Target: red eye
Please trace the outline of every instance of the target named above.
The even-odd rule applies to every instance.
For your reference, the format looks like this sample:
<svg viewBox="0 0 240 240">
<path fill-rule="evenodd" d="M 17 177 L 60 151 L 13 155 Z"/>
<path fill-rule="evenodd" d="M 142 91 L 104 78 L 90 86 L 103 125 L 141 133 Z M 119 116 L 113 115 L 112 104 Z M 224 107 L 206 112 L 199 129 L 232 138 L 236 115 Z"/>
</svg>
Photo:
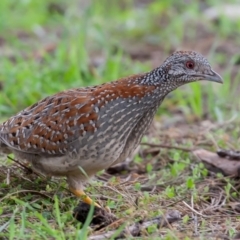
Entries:
<svg viewBox="0 0 240 240">
<path fill-rule="evenodd" d="M 195 65 L 193 61 L 187 61 L 186 63 L 186 67 L 189 69 L 193 69 Z"/>
</svg>

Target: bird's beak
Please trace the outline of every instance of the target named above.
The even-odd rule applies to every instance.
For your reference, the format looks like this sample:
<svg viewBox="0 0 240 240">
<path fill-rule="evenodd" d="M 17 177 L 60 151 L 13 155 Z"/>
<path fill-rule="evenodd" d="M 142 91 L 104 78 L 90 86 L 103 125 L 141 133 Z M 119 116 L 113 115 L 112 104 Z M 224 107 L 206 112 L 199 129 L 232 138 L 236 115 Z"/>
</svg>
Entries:
<svg viewBox="0 0 240 240">
<path fill-rule="evenodd" d="M 219 83 L 223 83 L 223 80 L 221 76 L 212 70 L 208 73 L 210 74 L 205 74 L 202 76 L 204 81 L 205 80 L 206 80 Z"/>
</svg>

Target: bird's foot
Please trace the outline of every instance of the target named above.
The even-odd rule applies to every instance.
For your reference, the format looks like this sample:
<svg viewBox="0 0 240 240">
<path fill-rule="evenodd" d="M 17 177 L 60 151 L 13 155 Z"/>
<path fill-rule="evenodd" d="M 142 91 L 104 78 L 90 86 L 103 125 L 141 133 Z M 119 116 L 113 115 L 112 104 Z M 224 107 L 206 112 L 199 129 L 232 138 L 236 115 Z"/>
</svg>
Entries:
<svg viewBox="0 0 240 240">
<path fill-rule="evenodd" d="M 93 205 L 99 208 L 103 208 L 101 206 L 94 201 L 88 196 L 87 196 L 83 190 L 70 189 L 70 190 L 73 194 L 79 198 L 85 203 L 90 204 L 88 205 Z"/>
</svg>

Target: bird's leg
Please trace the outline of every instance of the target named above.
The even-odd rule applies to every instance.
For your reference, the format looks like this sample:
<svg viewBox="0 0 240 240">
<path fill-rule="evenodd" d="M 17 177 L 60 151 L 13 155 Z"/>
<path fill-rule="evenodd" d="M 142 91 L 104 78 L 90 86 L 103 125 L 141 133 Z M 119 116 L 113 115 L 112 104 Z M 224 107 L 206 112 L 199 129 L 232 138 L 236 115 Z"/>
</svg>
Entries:
<svg viewBox="0 0 240 240">
<path fill-rule="evenodd" d="M 81 199 L 84 203 L 86 203 L 90 205 L 93 205 L 97 207 L 101 208 L 101 206 L 95 202 L 88 196 L 86 194 L 82 189 L 83 189 L 82 181 L 84 181 L 82 175 L 80 174 L 73 174 L 69 176 L 68 175 L 67 179 L 69 186 L 70 191 L 76 196 Z"/>
<path fill-rule="evenodd" d="M 78 190 L 70 188 L 70 191 L 76 196 L 82 200 L 83 202 L 88 204 L 90 205 L 94 204 L 93 205 L 99 208 L 103 208 L 100 205 L 95 202 L 88 196 L 87 196 L 83 190 Z M 105 207 L 105 210 L 109 213 L 111 213 L 111 209 L 109 207 Z"/>
<path fill-rule="evenodd" d="M 83 190 L 76 189 L 70 188 L 70 190 L 73 194 L 79 198 L 84 202 L 90 205 L 92 205 L 92 204 L 97 207 L 101 208 L 101 206 L 95 202 L 88 196 L 87 196 Z"/>
</svg>

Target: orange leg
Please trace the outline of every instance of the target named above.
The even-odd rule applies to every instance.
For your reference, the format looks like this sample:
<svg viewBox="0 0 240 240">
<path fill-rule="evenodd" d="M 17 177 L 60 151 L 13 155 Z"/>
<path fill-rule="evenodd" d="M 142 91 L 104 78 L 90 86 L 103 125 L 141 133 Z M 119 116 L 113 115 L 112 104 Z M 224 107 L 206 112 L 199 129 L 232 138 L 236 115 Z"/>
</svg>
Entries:
<svg viewBox="0 0 240 240">
<path fill-rule="evenodd" d="M 90 205 L 94 204 L 95 206 L 101 208 L 101 206 L 95 202 L 89 197 L 87 196 L 83 190 L 78 190 L 70 188 L 70 190 L 74 195 L 78 197 L 84 202 Z"/>
</svg>

